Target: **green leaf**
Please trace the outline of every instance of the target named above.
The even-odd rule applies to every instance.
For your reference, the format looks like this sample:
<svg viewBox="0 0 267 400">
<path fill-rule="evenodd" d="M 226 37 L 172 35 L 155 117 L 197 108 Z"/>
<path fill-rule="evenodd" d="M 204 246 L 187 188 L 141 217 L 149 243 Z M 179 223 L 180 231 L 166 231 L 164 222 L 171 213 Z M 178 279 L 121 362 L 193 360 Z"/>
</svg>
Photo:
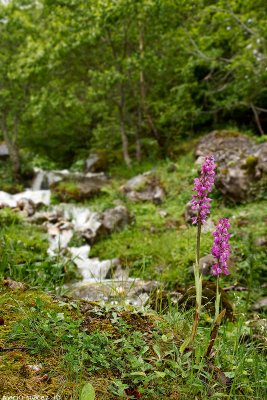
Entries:
<svg viewBox="0 0 267 400">
<path fill-rule="evenodd" d="M 158 357 L 160 360 L 161 358 L 161 353 L 160 348 L 156 343 L 154 346 L 153 344 L 153 349 Z"/>
<path fill-rule="evenodd" d="M 190 336 L 186 338 L 180 347 L 180 352 L 183 353 L 184 351 L 190 343 L 191 341 L 191 336 Z"/>
<path fill-rule="evenodd" d="M 146 376 L 145 372 L 137 371 L 133 372 L 132 372 L 128 375 L 133 376 Z"/>
<path fill-rule="evenodd" d="M 161 371 L 155 371 L 155 375 L 160 378 L 164 378 L 166 375 L 166 373 Z"/>
<path fill-rule="evenodd" d="M 94 388 L 91 383 L 88 382 L 83 386 L 80 397 L 80 400 L 95 400 L 95 392 Z"/>
<path fill-rule="evenodd" d="M 163 334 L 162 337 L 161 337 L 163 342 L 167 342 L 168 341 L 168 337 L 167 336 Z"/>
</svg>

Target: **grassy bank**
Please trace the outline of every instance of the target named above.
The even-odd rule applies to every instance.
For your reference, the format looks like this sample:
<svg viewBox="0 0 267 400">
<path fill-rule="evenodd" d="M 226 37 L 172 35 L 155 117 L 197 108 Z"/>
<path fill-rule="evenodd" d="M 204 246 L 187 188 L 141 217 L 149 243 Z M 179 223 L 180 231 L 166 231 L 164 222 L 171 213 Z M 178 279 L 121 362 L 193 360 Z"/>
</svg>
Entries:
<svg viewBox="0 0 267 400">
<path fill-rule="evenodd" d="M 211 360 L 207 361 L 204 356 L 209 340 L 213 316 L 212 308 L 204 308 L 195 348 L 181 355 L 179 348 L 190 331 L 193 309 L 187 310 L 183 303 L 175 306 L 167 300 L 157 313 L 148 307 L 138 311 L 122 303 L 116 307 L 106 304 L 105 306 L 55 297 L 55 288 L 76 277 L 77 272 L 71 261 L 48 257 L 46 252 L 48 245 L 45 229 L 41 226 L 31 225 L 16 212 L 5 209 L 0 210 L 0 272 L 1 280 L 8 276 L 29 286 L 24 289 L 12 289 L 1 284 L 0 338 L 1 362 L 0 395 L 46 395 L 51 397 L 57 394 L 63 399 L 78 399 L 84 382 L 92 382 L 98 399 L 207 399 L 223 398 L 228 399 L 264 399 L 265 360 L 264 355 L 266 321 L 263 314 L 254 312 L 251 305 L 263 295 L 267 260 L 265 247 L 259 244 L 266 231 L 266 215 L 267 201 L 261 197 L 247 204 L 229 204 L 214 190 L 211 215 L 214 224 L 222 217 L 229 217 L 231 224 L 231 246 L 230 275 L 221 279 L 221 287 L 234 286 L 244 287 L 244 291 L 230 291 L 225 294 L 233 312 L 232 318 L 224 321 L 215 345 L 215 351 Z M 184 215 L 186 204 L 191 199 L 193 179 L 198 173 L 192 154 L 188 153 L 177 158 L 174 166 L 169 160 L 137 167 L 130 173 L 120 166 L 112 169 L 110 185 L 104 188 L 100 194 L 83 204 L 97 211 L 102 211 L 119 203 L 125 204 L 133 216 L 132 222 L 122 230 L 102 238 L 92 246 L 91 255 L 104 259 L 118 257 L 131 276 L 159 280 L 167 292 L 193 285 L 192 267 L 195 259 L 195 242 L 196 228 L 185 222 Z M 120 189 L 128 177 L 152 169 L 166 192 L 162 204 L 157 205 L 149 202 L 135 203 L 127 199 Z M 210 230 L 202 235 L 201 256 L 209 254 L 212 246 L 212 236 Z M 214 286 L 214 278 L 206 275 L 204 284 L 208 287 Z M 83 244 L 83 239 L 73 238 L 73 245 Z M 213 299 L 207 299 L 208 305 Z"/>
</svg>

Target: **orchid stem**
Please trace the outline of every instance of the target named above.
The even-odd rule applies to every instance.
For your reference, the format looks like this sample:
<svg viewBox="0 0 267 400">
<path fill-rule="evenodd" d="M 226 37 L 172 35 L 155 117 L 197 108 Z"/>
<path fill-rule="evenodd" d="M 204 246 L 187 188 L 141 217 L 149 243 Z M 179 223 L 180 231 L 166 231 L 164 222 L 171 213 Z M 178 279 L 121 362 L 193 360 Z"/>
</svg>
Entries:
<svg viewBox="0 0 267 400">
<path fill-rule="evenodd" d="M 198 221 L 197 230 L 197 236 L 196 257 L 196 264 L 194 268 L 195 283 L 196 297 L 196 306 L 194 320 L 191 337 L 191 341 L 193 342 L 195 338 L 197 332 L 198 324 L 200 316 L 201 309 L 202 287 L 202 276 L 200 272 L 199 259 L 200 261 L 200 249 L 201 227 L 201 223 L 202 222 Z"/>
<path fill-rule="evenodd" d="M 221 295 L 219 291 L 219 275 L 217 276 L 216 285 L 216 292 L 215 309 L 215 321 L 216 321 L 219 315 L 220 311 L 220 301 Z"/>
</svg>

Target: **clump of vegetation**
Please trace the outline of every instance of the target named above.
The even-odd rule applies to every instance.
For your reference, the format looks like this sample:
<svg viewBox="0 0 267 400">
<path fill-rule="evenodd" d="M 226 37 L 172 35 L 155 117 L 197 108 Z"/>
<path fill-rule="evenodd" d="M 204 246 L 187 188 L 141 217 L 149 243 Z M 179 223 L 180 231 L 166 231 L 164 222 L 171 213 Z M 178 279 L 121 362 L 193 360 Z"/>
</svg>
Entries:
<svg viewBox="0 0 267 400">
<path fill-rule="evenodd" d="M 3 301 L 0 316 L 3 328 L 0 342 L 2 355 L 1 374 L 1 395 L 36 394 L 36 385 L 38 385 L 38 395 L 57 395 L 77 399 L 85 382 L 92 382 L 98 399 L 132 398 L 155 399 L 168 397 L 172 399 L 187 399 L 197 396 L 202 399 L 232 396 L 262 398 L 264 391 L 258 383 L 264 379 L 264 357 L 253 344 L 238 343 L 240 336 L 244 331 L 243 321 L 239 320 L 238 324 L 228 323 L 224 325 L 215 362 L 224 369 L 227 380 L 223 382 L 211 365 L 207 366 L 203 358 L 204 353 L 209 340 L 209 327 L 201 327 L 196 339 L 197 350 L 196 358 L 192 358 L 191 352 L 180 354 L 179 347 L 190 328 L 189 319 L 191 314 L 184 314 L 176 309 L 170 309 L 166 315 L 160 316 L 150 311 L 137 311 L 130 308 L 111 306 L 102 307 L 93 303 L 56 300 L 42 292 L 13 290 L 0 285 L 1 297 Z"/>
<path fill-rule="evenodd" d="M 58 183 L 53 185 L 52 189 L 54 194 L 55 194 L 59 201 L 66 202 L 68 202 L 72 200 L 77 201 L 82 201 L 84 197 L 82 197 L 78 186 L 76 182 L 72 181 L 62 181 Z"/>
<path fill-rule="evenodd" d="M 45 230 L 41 227 L 32 225 L 23 220 L 17 212 L 7 209 L 2 209 L 0 212 L 0 227 L 1 231 L 0 246 L 0 273 L 1 277 L 8 276 L 16 280 L 29 283 L 33 286 L 39 286 L 44 288 L 51 289 L 68 281 L 76 277 L 76 269 L 70 261 L 65 261 L 60 258 L 52 258 L 47 255 L 48 242 Z"/>
<path fill-rule="evenodd" d="M 3 327 L 0 345 L 3 350 L 1 383 L 3 395 L 34 394 L 45 395 L 57 395 L 78 399 L 85 382 L 91 382 L 96 393 L 96 399 L 132 398 L 157 399 L 169 397 L 175 399 L 206 398 L 252 397 L 261 399 L 264 395 L 264 376 L 265 366 L 262 348 L 265 339 L 261 328 L 249 312 L 252 303 L 261 296 L 263 289 L 259 289 L 266 264 L 266 254 L 263 247 L 255 247 L 255 241 L 264 236 L 266 224 L 264 217 L 265 200 L 239 205 L 222 205 L 219 197 L 212 195 L 212 216 L 215 222 L 223 215 L 231 218 L 231 237 L 232 257 L 230 263 L 231 276 L 222 277 L 222 284 L 231 287 L 246 287 L 246 291 L 230 291 L 222 295 L 223 304 L 227 307 L 229 319 L 223 322 L 210 359 L 205 358 L 212 328 L 214 307 L 210 308 L 208 303 L 213 302 L 216 294 L 216 287 L 211 276 L 203 277 L 203 295 L 210 299 L 203 301 L 202 315 L 195 338 L 194 356 L 190 344 L 187 351 L 180 352 L 181 345 L 190 337 L 195 291 L 186 289 L 187 284 L 192 285 L 193 277 L 189 272 L 195 262 L 194 245 L 195 228 L 184 222 L 185 205 L 191 194 L 192 181 L 197 172 L 192 155 L 179 156 L 172 173 L 168 172 L 169 163 L 159 163 L 156 173 L 165 186 L 167 195 L 162 205 L 148 203 L 131 203 L 120 191 L 124 170 L 100 196 L 87 200 L 86 204 L 96 210 L 102 210 L 113 205 L 118 197 L 124 202 L 135 217 L 135 221 L 123 230 L 101 240 L 92 247 L 92 254 L 105 258 L 120 257 L 124 265 L 128 266 L 131 275 L 147 278 L 156 278 L 163 283 L 163 291 L 157 294 L 158 305 L 156 313 L 148 308 L 139 311 L 123 304 L 102 306 L 95 304 L 51 297 L 40 291 L 13 289 L 1 286 L 1 315 Z M 73 266 L 58 258 L 50 259 L 46 253 L 48 244 L 43 228 L 28 224 L 14 211 L 3 209 L 0 213 L 2 238 L 1 243 L 1 276 L 7 276 L 51 291 L 74 276 Z M 184 290 L 184 300 L 174 305 L 167 294 L 166 299 L 160 296 L 177 289 L 180 285 Z M 208 254 L 212 246 L 212 237 L 209 232 L 202 232 L 201 254 Z M 83 244 L 78 237 L 73 237 L 73 245 Z M 246 312 L 251 320 L 246 322 Z"/>
</svg>

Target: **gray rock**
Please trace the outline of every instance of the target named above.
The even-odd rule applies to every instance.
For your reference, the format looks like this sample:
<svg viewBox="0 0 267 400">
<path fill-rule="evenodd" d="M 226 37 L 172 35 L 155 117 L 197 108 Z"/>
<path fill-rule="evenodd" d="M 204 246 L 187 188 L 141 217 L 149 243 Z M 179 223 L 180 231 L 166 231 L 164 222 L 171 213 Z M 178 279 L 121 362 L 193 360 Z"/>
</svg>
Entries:
<svg viewBox="0 0 267 400">
<path fill-rule="evenodd" d="M 102 187 L 108 183 L 108 177 L 103 173 L 93 173 L 89 172 L 85 174 L 77 172 L 71 172 L 67 170 L 62 170 L 46 171 L 36 168 L 34 170 L 35 175 L 32 184 L 32 189 L 35 190 L 53 188 L 57 190 L 59 183 L 63 181 L 67 183 L 70 182 L 74 182 L 77 187 L 77 196 L 84 198 L 92 197 L 91 195 L 99 191 Z"/>
<path fill-rule="evenodd" d="M 217 262 L 216 261 L 212 255 L 207 255 L 205 256 L 200 258 L 199 263 L 200 272 L 205 276 L 207 276 L 211 274 L 211 270 L 212 266 L 213 265 Z M 194 268 L 192 267 L 190 267 L 189 272 L 193 274 L 194 272 Z"/>
<path fill-rule="evenodd" d="M 22 290 L 20 291 L 25 291 L 27 288 L 26 284 L 22 283 L 23 282 L 18 282 L 13 280 L 8 277 L 7 278 L 3 280 L 3 284 L 8 287 L 13 291 Z"/>
<path fill-rule="evenodd" d="M 127 208 L 124 206 L 119 205 L 119 206 L 105 210 L 103 214 L 102 215 L 101 220 L 102 226 L 98 229 L 102 231 L 102 232 L 109 233 L 113 232 L 123 227 L 131 222 L 131 217 L 129 212 Z"/>
<path fill-rule="evenodd" d="M 192 210 L 191 203 L 192 202 L 188 202 L 186 205 L 184 213 L 184 218 L 186 223 L 191 224 L 192 224 L 192 217 L 198 216 L 197 215 L 197 210 Z"/>
<path fill-rule="evenodd" d="M 255 239 L 255 242 L 254 242 L 257 247 L 266 247 L 267 245 L 267 237 L 257 237 L 259 238 Z"/>
<path fill-rule="evenodd" d="M 23 198 L 17 202 L 17 207 L 22 211 L 25 213 L 27 217 L 30 217 L 34 215 L 36 209 L 35 205 L 32 200 Z"/>
<path fill-rule="evenodd" d="M 50 204 L 50 200 L 51 194 L 50 190 L 36 190 L 38 191 L 27 190 L 27 191 L 11 195 L 8 193 L 0 191 L 0 207 L 8 207 L 13 208 L 18 207 L 19 202 L 22 205 L 21 200 L 22 201 L 26 204 L 25 202 L 27 201 L 36 206 L 41 205 L 48 205 Z"/>
<path fill-rule="evenodd" d="M 72 259 L 78 268 L 81 275 L 83 279 L 82 284 L 83 285 L 88 282 L 102 281 L 106 279 L 111 269 L 119 265 L 119 259 L 105 260 L 99 260 L 99 258 L 89 258 L 90 246 L 86 245 L 79 247 L 69 247 L 68 249 L 72 255 Z"/>
<path fill-rule="evenodd" d="M 63 204 L 59 206 L 55 206 L 51 211 L 37 213 L 31 217 L 30 222 L 43 223 L 48 229 L 50 246 L 48 251 L 50 255 L 54 255 L 59 252 L 67 248 L 67 246 L 73 236 L 73 232 L 77 233 L 80 237 L 85 238 L 87 242 L 91 244 L 105 234 L 109 234 L 116 230 L 120 229 L 131 221 L 131 217 L 129 212 L 125 206 L 119 206 L 107 210 L 103 213 L 92 212 L 88 207 L 80 207 L 69 204 Z"/>
<path fill-rule="evenodd" d="M 198 216 L 197 215 L 197 210 L 192 210 L 191 203 L 192 202 L 188 202 L 186 205 L 184 213 L 184 218 L 186 223 L 191 224 L 192 224 L 192 217 Z M 215 227 L 215 226 L 211 218 L 208 218 L 205 223 L 202 227 L 202 233 L 209 233 L 214 231 Z"/>
<path fill-rule="evenodd" d="M 147 303 L 149 298 L 149 294 L 161 285 L 155 281 L 143 281 L 138 279 L 118 280 L 113 279 L 109 280 L 107 279 L 101 282 L 89 282 L 85 284 L 79 283 L 70 287 L 67 295 L 76 298 L 91 301 L 101 301 L 117 303 L 123 302 L 123 303 L 141 306 Z"/>
<path fill-rule="evenodd" d="M 267 170 L 266 164 L 267 156 L 267 145 L 264 143 L 257 145 L 246 136 L 231 132 L 223 131 L 215 131 L 201 138 L 196 150 L 196 157 L 203 157 L 212 154 L 215 156 L 215 160 L 218 167 L 216 173 L 216 179 L 215 183 L 217 188 L 229 199 L 235 202 L 239 202 L 247 200 L 252 196 L 251 188 L 256 179 L 260 179 Z"/>
<path fill-rule="evenodd" d="M 159 214 L 161 218 L 165 218 L 169 215 L 167 211 L 165 210 L 159 210 Z"/>
<path fill-rule="evenodd" d="M 257 176 L 261 176 L 264 171 L 266 174 L 267 170 L 267 142 L 257 145 L 253 147 L 254 153 L 254 154 L 258 161 L 256 167 Z"/>
<path fill-rule="evenodd" d="M 2 142 L 4 143 L 0 143 L 0 160 L 4 160 L 8 158 L 9 156 L 9 151 L 7 146 L 6 143 Z"/>
<path fill-rule="evenodd" d="M 138 175 L 129 180 L 122 188 L 122 190 L 130 200 L 135 201 L 151 201 L 156 204 L 160 204 L 163 200 L 164 196 L 164 190 L 159 180 L 155 175 L 150 172 L 146 172 L 146 173 Z"/>
<path fill-rule="evenodd" d="M 88 158 L 86 159 L 85 164 L 85 171 L 88 172 L 95 172 L 95 169 L 100 160 L 100 158 L 98 154 L 90 154 Z"/>
<path fill-rule="evenodd" d="M 199 262 L 200 266 L 200 270 L 201 272 L 204 276 L 209 275 L 211 274 L 211 270 L 212 266 L 213 265 L 217 262 L 216 261 L 212 255 L 207 255 L 205 256 L 200 258 Z"/>
<path fill-rule="evenodd" d="M 267 297 L 264 297 L 262 298 L 253 304 L 252 309 L 255 311 L 261 311 L 265 309 L 266 309 L 267 305 Z"/>
</svg>

